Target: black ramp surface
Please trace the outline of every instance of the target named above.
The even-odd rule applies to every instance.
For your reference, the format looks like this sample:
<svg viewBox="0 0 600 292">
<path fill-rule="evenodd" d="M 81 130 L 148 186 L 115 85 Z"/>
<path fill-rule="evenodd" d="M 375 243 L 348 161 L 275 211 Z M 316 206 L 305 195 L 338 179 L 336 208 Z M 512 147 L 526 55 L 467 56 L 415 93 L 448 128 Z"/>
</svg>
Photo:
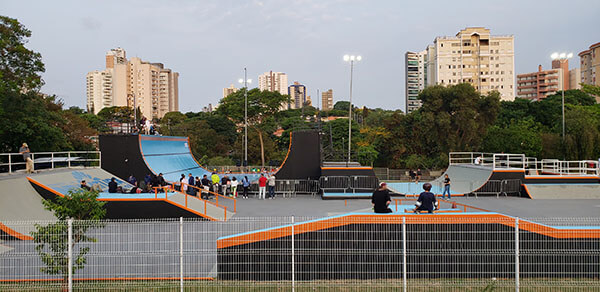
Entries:
<svg viewBox="0 0 600 292">
<path fill-rule="evenodd" d="M 102 156 L 101 168 L 125 180 L 132 174 L 136 177 L 137 181 L 142 180 L 146 174 L 152 173 L 150 169 L 147 166 L 140 152 L 140 144 L 138 135 L 100 135 L 99 140 L 99 145 Z"/>
<path fill-rule="evenodd" d="M 291 148 L 288 154 L 288 156 L 280 170 L 276 174 L 277 179 L 318 179 L 321 174 L 320 163 L 321 165 L 320 148 L 320 137 L 318 131 L 301 131 L 297 132 L 293 132 L 291 142 Z"/>
</svg>

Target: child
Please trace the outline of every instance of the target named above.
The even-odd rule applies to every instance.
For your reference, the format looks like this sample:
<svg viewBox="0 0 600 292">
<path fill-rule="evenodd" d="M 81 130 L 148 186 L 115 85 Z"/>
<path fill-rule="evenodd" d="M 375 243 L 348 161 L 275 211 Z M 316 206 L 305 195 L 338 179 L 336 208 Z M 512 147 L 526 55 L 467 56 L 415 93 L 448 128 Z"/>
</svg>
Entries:
<svg viewBox="0 0 600 292">
<path fill-rule="evenodd" d="M 429 183 L 425 183 L 423 186 L 424 191 L 420 194 L 416 204 L 415 203 L 416 207 L 413 211 L 417 213 L 420 211 L 428 211 L 429 213 L 433 213 L 433 211 L 438 209 L 438 203 L 434 194 L 430 192 L 432 185 Z"/>
<path fill-rule="evenodd" d="M 236 198 L 238 197 L 237 191 L 237 187 L 239 183 L 236 178 L 237 177 L 233 177 L 231 181 L 231 185 L 232 195 L 235 199 Z"/>
</svg>

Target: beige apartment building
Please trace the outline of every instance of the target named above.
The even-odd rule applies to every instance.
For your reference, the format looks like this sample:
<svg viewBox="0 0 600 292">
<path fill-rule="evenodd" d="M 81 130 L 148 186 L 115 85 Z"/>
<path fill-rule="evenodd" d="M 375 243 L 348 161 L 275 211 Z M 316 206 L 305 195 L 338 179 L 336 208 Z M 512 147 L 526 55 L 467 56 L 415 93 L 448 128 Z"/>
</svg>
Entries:
<svg viewBox="0 0 600 292">
<path fill-rule="evenodd" d="M 121 47 L 108 52 L 106 56 L 106 69 L 102 71 L 93 71 L 88 74 L 87 87 L 88 111 L 98 113 L 102 108 L 110 106 L 120 106 L 139 107 L 143 116 L 153 119 L 162 118 L 167 112 L 178 111 L 178 73 L 166 68 L 163 64 L 146 62 L 136 57 L 127 60 L 125 52 Z M 90 84 L 90 80 L 96 80 L 98 74 L 102 75 L 103 71 L 105 76 L 110 76 L 110 82 L 104 82 L 102 92 L 101 103 L 95 102 L 100 99 L 97 96 L 96 84 Z"/>
<path fill-rule="evenodd" d="M 427 50 L 419 52 L 405 52 L 405 104 L 406 106 L 405 113 L 410 113 L 420 108 L 422 104 L 421 100 L 418 97 L 419 93 L 424 89 L 427 83 Z"/>
<path fill-rule="evenodd" d="M 502 100 L 515 100 L 514 49 L 514 35 L 491 35 L 489 29 L 481 27 L 467 27 L 459 32 L 454 36 L 435 37 L 434 44 L 427 47 L 427 86 L 436 84 L 445 85 L 453 85 L 461 83 L 471 83 L 475 89 L 484 94 L 494 90 L 500 92 Z"/>
<path fill-rule="evenodd" d="M 322 109 L 321 110 L 327 111 L 333 109 L 334 102 L 333 104 L 333 91 L 334 90 L 330 89 L 329 90 L 322 92 L 322 96 L 321 105 Z"/>
<path fill-rule="evenodd" d="M 228 96 L 233 93 L 237 92 L 238 89 L 232 84 L 229 87 L 225 88 L 223 88 L 223 95 L 222 97 L 224 98 Z"/>
<path fill-rule="evenodd" d="M 590 45 L 588 50 L 583 51 L 579 53 L 581 67 L 580 68 L 581 79 L 581 83 L 598 86 L 600 86 L 600 78 L 599 74 L 600 70 L 600 42 Z"/>
<path fill-rule="evenodd" d="M 282 72 L 276 72 L 270 71 L 258 76 L 259 88 L 261 91 L 265 91 L 265 90 L 274 92 L 276 91 L 283 95 L 288 94 L 288 78 L 286 74 Z"/>
</svg>

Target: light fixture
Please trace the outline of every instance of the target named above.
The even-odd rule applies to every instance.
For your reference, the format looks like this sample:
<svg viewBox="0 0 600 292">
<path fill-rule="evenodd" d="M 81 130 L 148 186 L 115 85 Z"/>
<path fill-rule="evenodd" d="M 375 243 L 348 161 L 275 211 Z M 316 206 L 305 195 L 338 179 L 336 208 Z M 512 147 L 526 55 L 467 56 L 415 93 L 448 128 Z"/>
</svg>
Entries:
<svg viewBox="0 0 600 292">
<path fill-rule="evenodd" d="M 554 60 L 558 58 L 559 57 L 559 53 L 555 52 L 551 54 L 551 58 Z"/>
<path fill-rule="evenodd" d="M 350 56 L 348 55 L 344 55 L 343 58 L 344 61 L 349 61 L 350 60 Z"/>
<path fill-rule="evenodd" d="M 566 57 L 566 53 L 561 53 L 560 56 L 561 59 L 565 59 Z"/>
</svg>

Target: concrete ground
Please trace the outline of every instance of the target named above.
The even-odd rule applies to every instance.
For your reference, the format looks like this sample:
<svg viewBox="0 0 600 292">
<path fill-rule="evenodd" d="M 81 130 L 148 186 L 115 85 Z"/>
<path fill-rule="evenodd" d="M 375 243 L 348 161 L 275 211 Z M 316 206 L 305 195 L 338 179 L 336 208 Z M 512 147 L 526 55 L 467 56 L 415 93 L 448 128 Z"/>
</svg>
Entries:
<svg viewBox="0 0 600 292">
<path fill-rule="evenodd" d="M 322 200 L 320 196 L 300 195 L 290 198 L 288 197 L 284 198 L 280 196 L 273 200 L 268 199 L 262 200 L 255 198 L 253 194 L 250 194 L 249 199 L 244 199 L 240 197 L 237 200 L 237 212 L 235 217 L 269 217 L 292 216 L 290 215 L 305 217 L 322 217 L 351 212 L 367 212 L 371 211 L 371 203 L 369 199 L 335 200 Z"/>
</svg>

